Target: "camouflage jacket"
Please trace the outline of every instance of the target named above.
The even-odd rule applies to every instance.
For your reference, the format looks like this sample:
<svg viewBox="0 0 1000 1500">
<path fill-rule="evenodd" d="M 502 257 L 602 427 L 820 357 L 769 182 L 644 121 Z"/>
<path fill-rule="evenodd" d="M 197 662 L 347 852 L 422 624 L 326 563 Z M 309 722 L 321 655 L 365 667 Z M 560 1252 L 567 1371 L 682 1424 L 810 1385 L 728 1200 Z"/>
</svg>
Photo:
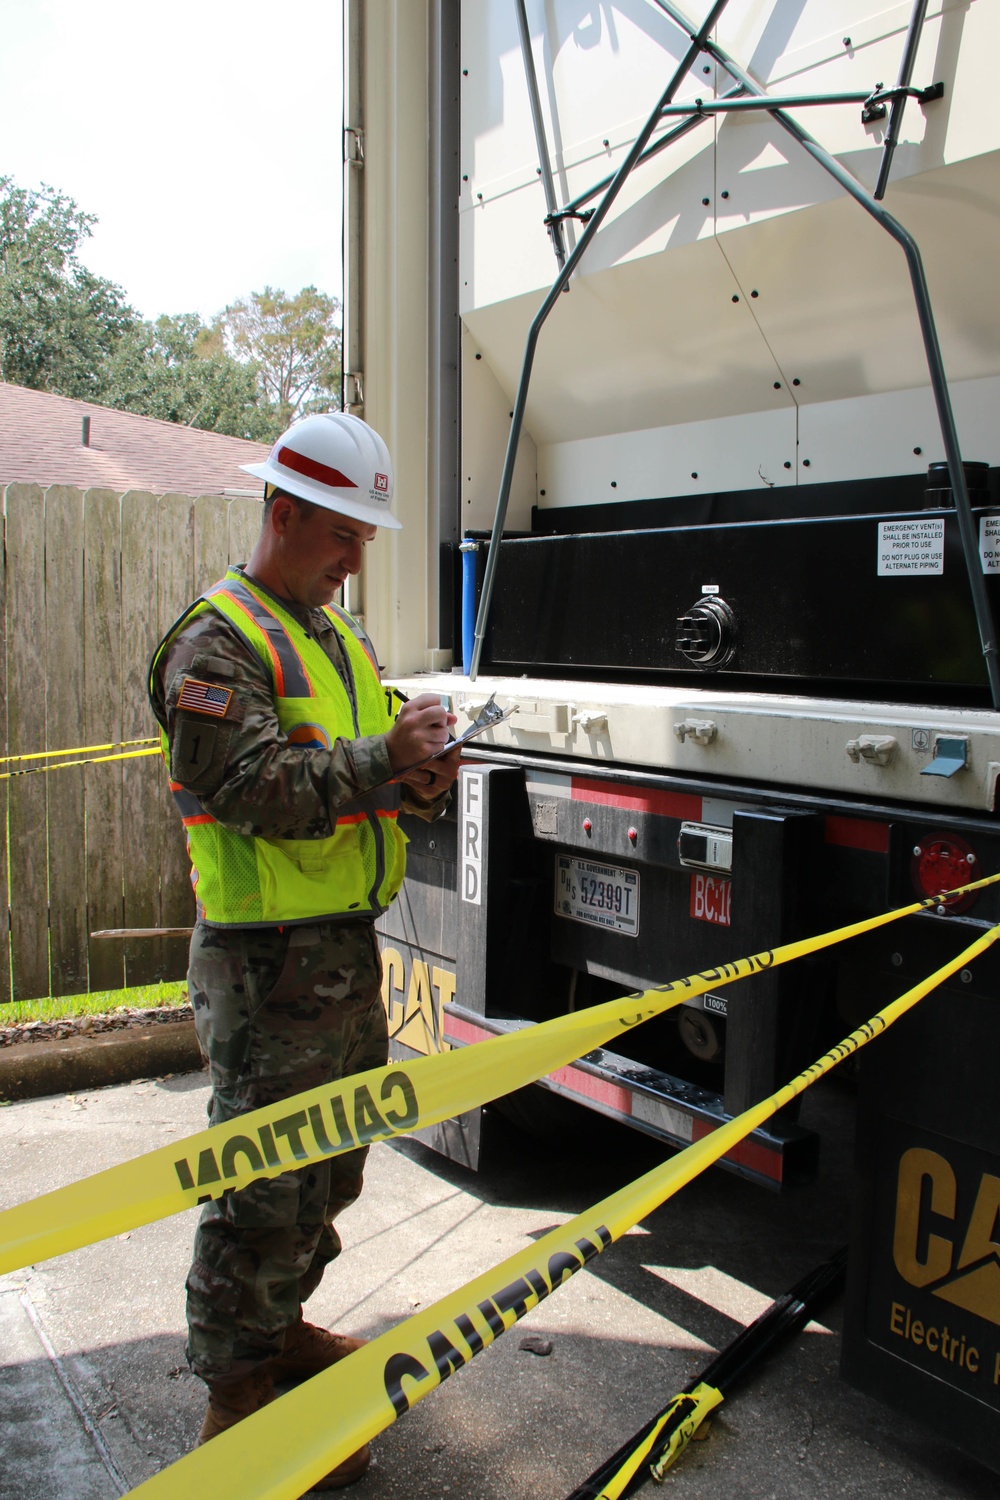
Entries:
<svg viewBox="0 0 1000 1500">
<path fill-rule="evenodd" d="M 336 741 L 331 749 L 289 747 L 275 715 L 272 680 L 265 666 L 215 610 L 195 616 L 177 632 L 154 674 L 151 696 L 154 715 L 169 738 L 172 777 L 195 796 L 215 820 L 245 835 L 264 838 L 303 839 L 331 837 L 337 820 L 338 808 L 393 778 L 384 734 Z M 233 691 L 233 696 L 206 758 L 204 744 L 197 766 L 190 763 L 193 730 L 205 729 L 204 716 L 176 706 L 185 674 Z M 351 695 L 350 674 L 340 637 L 323 612 L 280 599 L 281 606 L 294 615 L 332 661 Z M 403 809 L 431 822 L 445 811 L 451 794 L 446 792 L 430 803 L 405 784 L 401 788 Z"/>
</svg>

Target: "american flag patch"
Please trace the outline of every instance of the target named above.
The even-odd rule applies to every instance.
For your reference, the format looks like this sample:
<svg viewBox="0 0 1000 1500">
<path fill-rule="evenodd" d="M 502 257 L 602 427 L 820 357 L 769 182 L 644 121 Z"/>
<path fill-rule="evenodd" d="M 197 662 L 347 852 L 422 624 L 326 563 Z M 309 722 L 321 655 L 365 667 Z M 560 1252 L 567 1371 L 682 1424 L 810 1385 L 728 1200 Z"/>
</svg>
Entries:
<svg viewBox="0 0 1000 1500">
<path fill-rule="evenodd" d="M 177 708 L 187 709 L 214 716 L 222 717 L 226 714 L 232 695 L 232 690 L 190 678 L 185 678 L 177 702 Z"/>
</svg>

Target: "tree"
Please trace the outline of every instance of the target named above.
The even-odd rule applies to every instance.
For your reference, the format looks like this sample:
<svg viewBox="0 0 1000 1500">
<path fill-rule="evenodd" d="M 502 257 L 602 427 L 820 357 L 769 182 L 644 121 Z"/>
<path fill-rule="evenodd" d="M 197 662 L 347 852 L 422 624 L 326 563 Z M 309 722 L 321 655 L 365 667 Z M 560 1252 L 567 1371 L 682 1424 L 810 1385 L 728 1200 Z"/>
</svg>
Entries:
<svg viewBox="0 0 1000 1500">
<path fill-rule="evenodd" d="M 216 322 L 228 349 L 238 358 L 256 363 L 266 400 L 277 410 L 283 428 L 299 415 L 340 406 L 341 366 L 341 334 L 337 319 L 341 307 L 338 299 L 308 286 L 293 297 L 268 286 L 227 307 Z"/>
<path fill-rule="evenodd" d="M 203 325 L 197 314 L 191 313 L 138 322 L 120 342 L 101 369 L 99 401 L 110 406 L 205 430 L 269 442 L 281 432 L 281 421 L 262 395 L 256 364 L 237 360 L 225 352 L 219 330 Z"/>
<path fill-rule="evenodd" d="M 45 185 L 38 191 L 19 189 L 9 177 L 0 177 L 0 378 L 33 388 L 86 399 L 96 399 L 100 367 L 140 320 L 117 285 L 90 272 L 78 259 L 78 245 L 91 234 L 95 216 L 81 211 L 72 198 Z"/>
<path fill-rule="evenodd" d="M 198 428 L 270 442 L 298 415 L 340 406 L 341 336 L 338 324 L 339 301 L 309 285 L 293 297 L 267 287 L 231 305 L 207 327 L 195 313 L 145 320 L 129 305 L 121 288 L 87 270 L 77 252 L 97 221 L 65 194 L 44 185 L 39 191 L 21 189 L 9 178 L 0 176 L 0 379 Z"/>
</svg>

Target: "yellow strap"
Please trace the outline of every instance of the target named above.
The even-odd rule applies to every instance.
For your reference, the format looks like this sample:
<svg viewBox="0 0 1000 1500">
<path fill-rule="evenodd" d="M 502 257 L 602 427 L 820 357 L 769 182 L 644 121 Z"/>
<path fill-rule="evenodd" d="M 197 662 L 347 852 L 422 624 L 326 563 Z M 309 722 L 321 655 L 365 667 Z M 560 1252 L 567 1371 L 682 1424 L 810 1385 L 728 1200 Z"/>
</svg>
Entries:
<svg viewBox="0 0 1000 1500">
<path fill-rule="evenodd" d="M 124 746 L 141 745 L 154 743 L 156 737 L 150 736 L 142 738 L 116 742 L 65 749 L 49 750 L 18 755 L 0 756 L 0 763 L 8 763 L 18 761 L 41 759 L 64 755 L 80 755 L 102 750 L 109 750 Z"/>
<path fill-rule="evenodd" d="M 618 1471 L 605 1485 L 600 1492 L 599 1500 L 617 1500 L 657 1443 L 666 1427 L 673 1426 L 662 1458 L 651 1469 L 653 1477 L 658 1480 L 679 1455 L 712 1410 L 724 1401 L 722 1391 L 702 1381 L 693 1391 L 678 1394 L 664 1411 L 648 1435 L 628 1456 Z"/>
<path fill-rule="evenodd" d="M 211 1494 L 214 1500 L 296 1500 L 319 1478 L 392 1423 L 579 1270 L 810 1085 L 883 1031 L 952 973 L 968 965 L 1000 936 L 1000 926 L 990 929 L 955 958 L 886 1007 L 781 1089 L 664 1163 L 349 1356 L 173 1464 L 131 1492 L 141 1500 L 187 1500 L 191 1495 Z"/>
<path fill-rule="evenodd" d="M 154 1221 L 221 1194 L 377 1140 L 408 1133 L 472 1109 L 550 1073 L 647 1020 L 712 989 L 775 967 L 940 903 L 941 895 L 811 938 L 805 939 L 650 989 L 466 1047 L 373 1070 L 287 1098 L 0 1212 L 0 1274 Z M 998 873 L 959 889 L 978 890 L 1000 880 Z M 715 1142 L 725 1126 L 707 1138 Z"/>
<path fill-rule="evenodd" d="M 161 754 L 161 748 L 155 744 L 152 748 L 122 752 L 114 754 L 58 763 L 41 767 L 32 767 L 0 774 L 0 780 L 12 779 L 33 774 L 45 774 L 49 772 L 76 766 L 84 766 Z"/>
</svg>

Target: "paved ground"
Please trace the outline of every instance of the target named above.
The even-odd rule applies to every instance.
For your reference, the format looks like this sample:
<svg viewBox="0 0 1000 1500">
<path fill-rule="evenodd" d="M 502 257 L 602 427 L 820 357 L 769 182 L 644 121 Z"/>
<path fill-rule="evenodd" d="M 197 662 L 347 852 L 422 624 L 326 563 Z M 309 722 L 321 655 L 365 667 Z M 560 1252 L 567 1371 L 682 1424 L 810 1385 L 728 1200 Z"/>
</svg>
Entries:
<svg viewBox="0 0 1000 1500">
<path fill-rule="evenodd" d="M 595 1262 L 377 1440 L 375 1465 L 352 1495 L 426 1500 L 445 1495 L 488 1500 L 561 1500 L 765 1305 L 844 1242 L 850 1189 L 850 1099 L 830 1082 L 808 1095 L 803 1115 L 821 1119 L 829 1148 L 817 1185 L 784 1199 L 713 1170 Z M 182 1289 L 193 1226 L 191 1212 L 0 1279 L 0 1500 L 103 1500 L 123 1493 L 186 1451 L 199 1424 L 205 1398 L 184 1364 Z M 453 1167 L 412 1141 L 375 1148 L 364 1198 L 341 1220 L 347 1251 L 311 1304 L 314 1319 L 359 1335 L 374 1335 L 479 1273 L 654 1163 L 653 1146 L 617 1129 L 561 1155 L 547 1155 L 496 1120 L 487 1169 L 478 1175 Z M 838 1378 L 837 1305 L 716 1416 L 709 1440 L 693 1445 L 668 1482 L 675 1500 L 853 1499 L 984 1500 L 997 1494 L 996 1476 L 844 1386 Z M 207 1089 L 202 1075 L 192 1075 L 17 1103 L 0 1110 L 1 1208 L 202 1127 Z M 541 1333 L 553 1346 L 546 1358 L 519 1348 L 525 1334 Z"/>
</svg>

